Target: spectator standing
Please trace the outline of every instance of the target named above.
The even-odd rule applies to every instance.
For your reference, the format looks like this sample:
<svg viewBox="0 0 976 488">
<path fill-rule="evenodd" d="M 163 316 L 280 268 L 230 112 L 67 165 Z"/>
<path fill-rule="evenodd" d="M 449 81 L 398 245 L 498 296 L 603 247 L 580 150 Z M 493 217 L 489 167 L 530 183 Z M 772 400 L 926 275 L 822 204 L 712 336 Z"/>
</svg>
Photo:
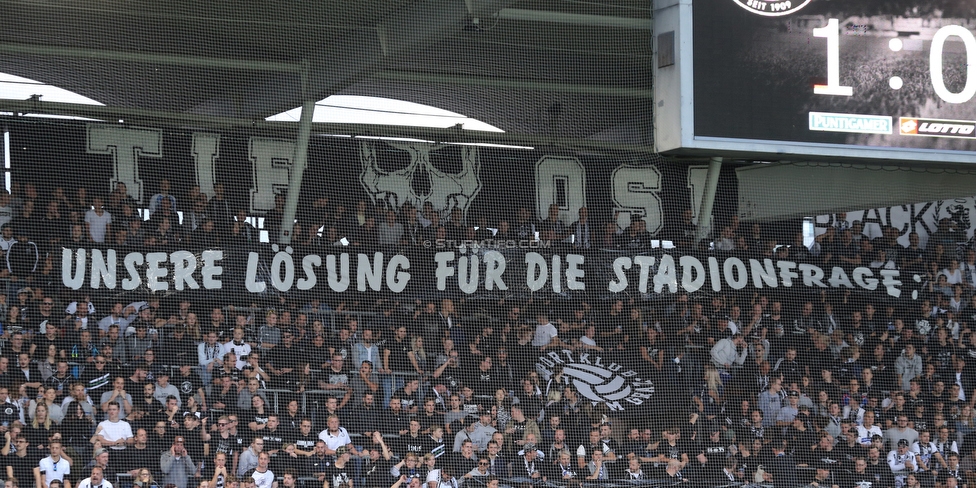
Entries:
<svg viewBox="0 0 976 488">
<path fill-rule="evenodd" d="M 382 247 L 393 247 L 399 245 L 403 237 L 404 232 L 403 225 L 397 221 L 396 215 L 394 211 L 388 210 L 385 215 L 384 221 L 378 225 L 376 230 L 377 244 Z"/>
<path fill-rule="evenodd" d="M 65 477 L 71 475 L 70 465 L 69 461 L 62 456 L 62 444 L 56 440 L 49 443 L 49 456 L 40 460 L 38 466 L 39 484 L 39 488 L 48 488 L 53 481 L 60 481 L 64 487 L 70 488 L 70 483 L 66 483 Z"/>
<path fill-rule="evenodd" d="M 911 343 L 906 344 L 903 353 L 895 360 L 895 366 L 898 383 L 902 390 L 906 391 L 910 390 L 910 383 L 912 379 L 921 376 L 923 369 L 921 356 L 917 355 L 915 345 Z"/>
<path fill-rule="evenodd" d="M 170 184 L 169 180 L 164 178 L 160 181 L 159 192 L 151 197 L 149 204 L 149 210 L 150 214 L 153 214 L 165 204 L 161 203 L 165 200 L 169 201 L 164 205 L 170 209 L 177 209 L 177 201 L 175 197 L 170 194 Z"/>
<path fill-rule="evenodd" d="M 184 439 L 181 435 L 174 438 L 172 446 L 161 454 L 160 461 L 160 469 L 164 475 L 163 483 L 168 484 L 172 484 L 179 488 L 188 488 L 189 479 L 196 473 L 196 467 L 186 449 Z"/>
<path fill-rule="evenodd" d="M 88 237 L 92 242 L 99 243 L 104 243 L 111 232 L 112 216 L 109 212 L 104 209 L 103 200 L 99 197 L 94 197 L 92 201 L 93 207 L 85 213 L 85 224 Z"/>
<path fill-rule="evenodd" d="M 748 352 L 745 342 L 745 338 L 740 333 L 735 335 L 718 340 L 711 349 L 710 353 L 712 364 L 718 369 L 722 376 L 723 383 L 727 383 L 732 377 L 732 371 L 734 367 L 741 367 L 745 362 Z"/>
</svg>

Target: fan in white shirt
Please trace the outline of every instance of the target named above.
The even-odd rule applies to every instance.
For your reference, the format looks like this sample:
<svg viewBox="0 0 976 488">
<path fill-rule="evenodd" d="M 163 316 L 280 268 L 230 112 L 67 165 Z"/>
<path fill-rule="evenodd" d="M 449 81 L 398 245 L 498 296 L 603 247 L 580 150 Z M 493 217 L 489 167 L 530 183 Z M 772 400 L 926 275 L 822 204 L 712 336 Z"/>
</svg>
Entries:
<svg viewBox="0 0 976 488">
<path fill-rule="evenodd" d="M 256 488 L 278 488 L 278 483 L 275 479 L 275 474 L 269 469 L 270 455 L 264 451 L 259 454 L 258 466 L 254 470 L 251 476 L 255 483 Z"/>
<path fill-rule="evenodd" d="M 234 352 L 236 359 L 237 357 L 235 367 L 240 370 L 244 368 L 247 364 L 247 357 L 251 352 L 251 345 L 245 341 L 245 333 L 242 327 L 236 326 L 233 331 L 233 339 L 230 341 L 223 344 L 223 354 L 230 352 Z"/>
<path fill-rule="evenodd" d="M 96 429 L 94 437 L 103 446 L 118 450 L 125 449 L 128 443 L 134 443 L 134 438 L 130 424 L 127 421 L 119 419 L 121 409 L 118 403 L 113 401 L 107 405 L 108 419 L 99 423 Z"/>
<path fill-rule="evenodd" d="M 4 252 L 8 251 L 10 247 L 16 240 L 13 234 L 14 234 L 13 226 L 9 224 L 4 224 L 0 233 L 0 249 Z"/>
<path fill-rule="evenodd" d="M 874 425 L 874 412 L 870 411 L 866 411 L 863 416 L 863 421 L 862 425 L 857 426 L 858 442 L 863 446 L 870 447 L 873 435 L 883 436 L 883 432 L 878 426 Z"/>
<path fill-rule="evenodd" d="M 444 468 L 431 470 L 426 477 L 426 485 L 430 488 L 458 488 L 458 481 L 453 477 L 451 468 L 446 466 Z"/>
<path fill-rule="evenodd" d="M 951 285 L 964 283 L 963 273 L 959 265 L 958 261 L 952 260 L 950 265 L 948 268 L 944 268 L 941 273 L 947 277 L 947 282 Z"/>
<path fill-rule="evenodd" d="M 69 461 L 61 455 L 62 451 L 62 446 L 60 441 L 55 440 L 50 442 L 48 446 L 50 455 L 40 460 L 38 464 L 40 480 L 40 485 L 46 488 L 53 481 L 57 480 L 65 483 L 65 476 L 71 474 Z"/>
<path fill-rule="evenodd" d="M 112 483 L 104 479 L 103 469 L 98 466 L 93 466 L 90 477 L 82 480 L 77 486 L 77 488 L 114 488 Z"/>
</svg>

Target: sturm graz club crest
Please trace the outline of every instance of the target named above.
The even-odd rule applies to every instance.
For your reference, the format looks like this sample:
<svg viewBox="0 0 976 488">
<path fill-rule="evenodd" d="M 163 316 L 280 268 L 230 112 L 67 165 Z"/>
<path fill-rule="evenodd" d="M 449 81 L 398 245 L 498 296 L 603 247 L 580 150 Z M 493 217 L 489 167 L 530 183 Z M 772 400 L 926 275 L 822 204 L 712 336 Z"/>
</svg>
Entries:
<svg viewBox="0 0 976 488">
<path fill-rule="evenodd" d="M 796 12 L 808 4 L 813 0 L 733 0 L 736 4 L 749 11 L 756 14 L 766 16 L 782 16 L 789 15 Z"/>
<path fill-rule="evenodd" d="M 646 403 L 654 394 L 654 384 L 635 370 L 619 363 L 607 360 L 597 354 L 579 353 L 564 349 L 558 352 L 552 351 L 538 358 L 536 366 L 545 376 L 550 376 L 554 367 L 562 365 L 564 382 L 574 387 L 583 398 L 598 403 L 605 403 L 610 410 L 619 412 L 634 409 Z"/>
<path fill-rule="evenodd" d="M 181 382 L 178 388 L 182 395 L 192 395 L 195 391 L 193 382 L 189 380 L 186 380 Z"/>
</svg>

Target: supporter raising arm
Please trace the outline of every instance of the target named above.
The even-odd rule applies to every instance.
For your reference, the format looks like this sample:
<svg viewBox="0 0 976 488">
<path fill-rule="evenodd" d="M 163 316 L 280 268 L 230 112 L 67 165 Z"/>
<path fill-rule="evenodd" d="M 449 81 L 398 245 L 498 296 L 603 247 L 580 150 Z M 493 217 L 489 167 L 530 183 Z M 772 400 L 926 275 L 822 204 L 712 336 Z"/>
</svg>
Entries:
<svg viewBox="0 0 976 488">
<path fill-rule="evenodd" d="M 735 365 L 740 366 L 744 364 L 748 353 L 744 338 L 740 333 L 717 341 L 711 349 L 710 354 L 712 363 L 722 372 L 727 373 Z"/>
</svg>

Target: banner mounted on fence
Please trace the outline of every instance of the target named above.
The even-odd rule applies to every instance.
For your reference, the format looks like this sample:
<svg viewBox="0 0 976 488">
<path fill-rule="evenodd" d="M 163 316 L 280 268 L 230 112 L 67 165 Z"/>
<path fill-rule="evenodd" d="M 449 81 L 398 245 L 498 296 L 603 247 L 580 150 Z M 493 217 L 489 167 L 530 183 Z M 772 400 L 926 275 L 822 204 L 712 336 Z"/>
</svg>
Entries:
<svg viewBox="0 0 976 488">
<path fill-rule="evenodd" d="M 360 292 L 409 293 L 442 292 L 466 294 L 517 292 L 583 293 L 598 296 L 625 293 L 670 293 L 727 292 L 747 289 L 806 288 L 846 288 L 900 297 L 902 283 L 899 270 L 860 268 L 845 269 L 836 265 L 828 270 L 812 264 L 781 260 L 713 256 L 703 257 L 665 253 L 623 254 L 618 252 L 562 253 L 463 248 L 447 251 L 414 253 L 380 252 L 302 254 L 274 245 L 261 250 L 207 250 L 197 253 L 184 250 L 169 252 L 120 252 L 113 249 L 62 249 L 62 285 L 72 289 L 128 291 L 144 288 L 153 293 L 190 290 L 234 290 L 252 293 L 306 291 L 312 290 L 342 294 Z"/>
<path fill-rule="evenodd" d="M 963 197 L 953 199 L 916 203 L 883 208 L 854 211 L 841 214 L 820 215 L 816 217 L 816 235 L 825 233 L 827 227 L 849 227 L 855 222 L 862 222 L 864 235 L 871 239 L 882 237 L 885 227 L 891 227 L 897 231 L 897 242 L 904 246 L 909 246 L 909 234 L 918 233 L 920 246 L 926 248 L 929 238 L 939 231 L 952 233 L 960 243 L 970 240 L 976 231 L 976 197 Z M 940 228 L 940 224 L 948 224 L 949 228 Z"/>
</svg>

